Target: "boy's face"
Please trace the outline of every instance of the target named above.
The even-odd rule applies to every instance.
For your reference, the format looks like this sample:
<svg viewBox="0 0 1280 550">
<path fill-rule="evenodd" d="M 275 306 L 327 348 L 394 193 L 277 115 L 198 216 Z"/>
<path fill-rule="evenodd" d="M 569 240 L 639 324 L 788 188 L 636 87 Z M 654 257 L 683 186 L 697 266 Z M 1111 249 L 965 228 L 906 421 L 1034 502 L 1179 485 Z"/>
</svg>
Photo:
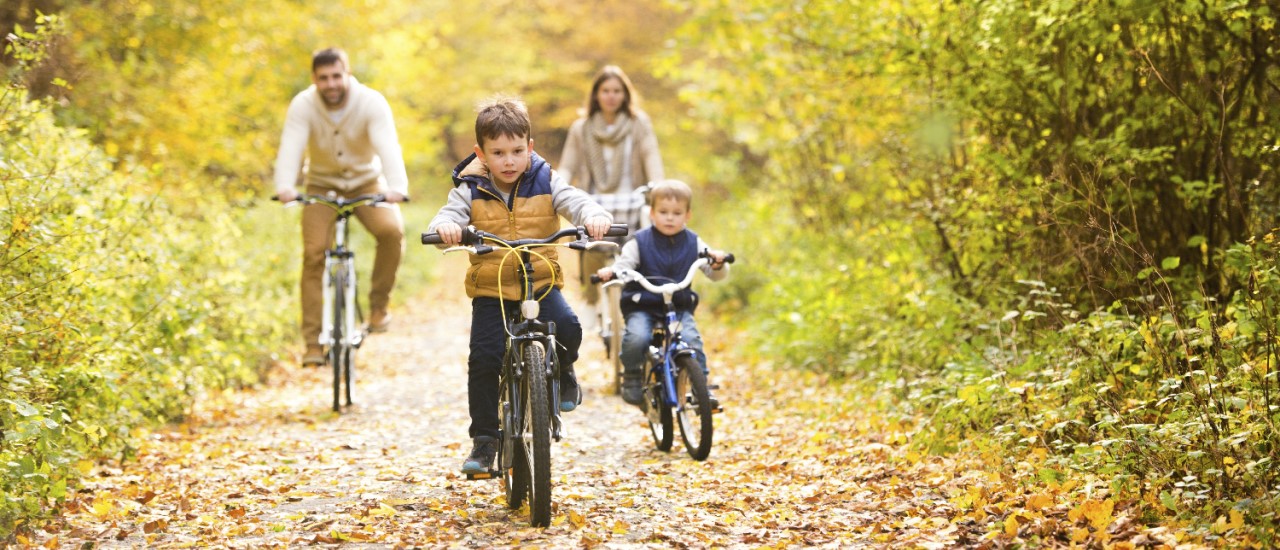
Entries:
<svg viewBox="0 0 1280 550">
<path fill-rule="evenodd" d="M 502 190 L 509 191 L 529 167 L 531 154 L 533 150 L 533 141 L 525 136 L 502 135 L 496 138 L 484 140 L 484 146 L 476 145 L 475 150 L 478 157 L 486 164 L 493 182 Z"/>
<path fill-rule="evenodd" d="M 664 197 L 656 200 L 649 211 L 652 224 L 659 233 L 668 236 L 673 236 L 684 230 L 691 217 L 691 212 L 686 203 L 676 198 L 670 197 Z"/>
</svg>

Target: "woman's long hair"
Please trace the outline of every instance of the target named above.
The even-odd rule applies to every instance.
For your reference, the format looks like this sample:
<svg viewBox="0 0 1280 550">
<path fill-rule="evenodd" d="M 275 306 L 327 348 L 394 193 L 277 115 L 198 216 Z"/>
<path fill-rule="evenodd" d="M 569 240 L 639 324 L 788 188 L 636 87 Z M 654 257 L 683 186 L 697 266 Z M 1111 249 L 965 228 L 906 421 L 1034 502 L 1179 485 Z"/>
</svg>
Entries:
<svg viewBox="0 0 1280 550">
<path fill-rule="evenodd" d="M 624 90 L 624 99 L 619 108 L 619 112 L 623 112 L 630 116 L 634 117 L 638 108 L 639 99 L 629 78 L 622 69 L 614 65 L 605 65 L 594 79 L 589 95 L 587 116 L 589 117 L 602 110 L 597 98 L 599 89 L 605 82 L 611 79 L 616 79 L 621 83 Z"/>
</svg>

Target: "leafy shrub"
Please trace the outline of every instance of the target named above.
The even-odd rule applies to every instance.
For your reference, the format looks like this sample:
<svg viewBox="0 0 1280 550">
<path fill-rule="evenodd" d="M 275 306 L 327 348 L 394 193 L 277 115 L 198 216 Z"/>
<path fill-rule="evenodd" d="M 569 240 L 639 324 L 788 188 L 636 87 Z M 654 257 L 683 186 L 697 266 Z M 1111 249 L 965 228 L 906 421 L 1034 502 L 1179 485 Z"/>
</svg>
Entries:
<svg viewBox="0 0 1280 550">
<path fill-rule="evenodd" d="M 111 159 L 87 141 L 82 132 L 56 127 L 47 103 L 27 101 L 23 89 L 12 86 L 0 93 L 0 125 L 7 137 L 0 144 L 0 318 L 0 522 L 0 537 L 28 519 L 45 513 L 74 486 L 75 477 L 96 458 L 130 456 L 135 429 L 180 418 L 205 390 L 253 382 L 292 326 L 292 296 L 296 283 L 296 261 L 245 243 L 241 223 L 262 223 L 264 213 L 227 211 L 213 200 L 194 197 L 184 204 L 164 200 L 154 190 L 162 187 L 163 174 L 143 171 L 116 173 Z"/>
</svg>

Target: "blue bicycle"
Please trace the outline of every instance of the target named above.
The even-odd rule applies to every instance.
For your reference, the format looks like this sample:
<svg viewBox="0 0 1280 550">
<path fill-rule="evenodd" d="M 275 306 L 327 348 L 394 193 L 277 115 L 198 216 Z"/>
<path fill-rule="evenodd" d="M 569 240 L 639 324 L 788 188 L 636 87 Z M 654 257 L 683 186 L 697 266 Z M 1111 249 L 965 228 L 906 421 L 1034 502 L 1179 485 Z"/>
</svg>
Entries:
<svg viewBox="0 0 1280 550">
<path fill-rule="evenodd" d="M 673 300 L 673 294 L 690 286 L 696 273 L 710 261 L 707 252 L 703 250 L 682 281 L 655 284 L 637 272 L 630 270 L 620 270 L 614 273 L 614 278 L 602 286 L 606 287 L 634 282 L 647 290 L 663 297 L 665 309 L 665 323 L 655 327 L 646 362 L 643 405 L 656 447 L 662 451 L 670 451 L 674 439 L 673 418 L 678 418 L 682 439 L 690 456 L 696 460 L 705 460 L 710 453 L 714 431 L 712 415 L 722 410 L 710 398 L 706 376 L 692 348 L 681 339 L 681 326 Z M 734 263 L 734 256 L 730 254 L 725 257 L 725 263 Z M 592 282 L 600 282 L 599 277 L 592 275 Z"/>
</svg>

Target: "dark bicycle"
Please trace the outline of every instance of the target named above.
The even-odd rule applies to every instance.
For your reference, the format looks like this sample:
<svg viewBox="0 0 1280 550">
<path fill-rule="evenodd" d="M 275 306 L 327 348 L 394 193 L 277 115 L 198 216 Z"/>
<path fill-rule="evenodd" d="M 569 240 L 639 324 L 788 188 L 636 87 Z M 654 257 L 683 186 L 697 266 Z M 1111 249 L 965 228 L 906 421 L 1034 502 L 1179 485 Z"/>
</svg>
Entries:
<svg viewBox="0 0 1280 550">
<path fill-rule="evenodd" d="M 348 199 L 331 194 L 327 196 L 319 195 L 304 195 L 285 205 L 300 204 L 321 204 L 332 208 L 336 215 L 333 244 L 325 253 L 325 267 L 322 278 L 323 299 L 322 324 L 318 344 L 327 347 L 326 358 L 333 371 L 333 411 L 340 412 L 343 396 L 348 407 L 352 404 L 352 392 L 357 351 L 368 332 L 363 325 L 363 314 L 358 301 L 354 251 L 347 248 L 348 221 L 358 207 L 385 202 L 385 194 L 362 195 Z"/>
<path fill-rule="evenodd" d="M 673 417 L 678 418 L 682 439 L 690 456 L 696 460 L 704 460 L 709 456 L 713 437 L 713 414 L 722 411 L 711 400 L 706 376 L 692 349 L 681 338 L 681 326 L 673 300 L 675 293 L 690 286 L 695 274 L 708 263 L 708 253 L 702 250 L 682 281 L 665 281 L 657 285 L 634 270 L 620 270 L 614 273 L 614 278 L 603 285 L 607 287 L 634 282 L 651 292 L 662 296 L 665 308 L 665 323 L 655 327 L 646 361 L 643 405 L 656 447 L 663 452 L 671 450 L 674 437 L 673 428 Z M 725 263 L 734 263 L 734 256 L 730 254 L 725 257 Z M 591 282 L 600 283 L 599 277 L 592 275 Z"/>
<path fill-rule="evenodd" d="M 495 471 L 479 474 L 467 474 L 468 479 L 488 479 L 499 477 L 503 480 L 509 508 L 518 510 L 527 499 L 530 504 L 531 523 L 535 526 L 549 526 L 551 517 L 551 440 L 560 441 L 562 437 L 559 407 L 561 366 L 556 350 L 556 325 L 537 320 L 540 310 L 532 279 L 534 248 L 563 245 L 576 250 L 617 245 L 606 241 L 588 241 L 585 227 L 566 228 L 544 239 L 505 240 L 493 234 L 467 227 L 463 231 L 461 245 L 448 248 L 445 252 L 464 251 L 474 254 L 485 254 L 501 249 L 507 254 L 515 254 L 520 263 L 521 295 L 519 311 L 508 311 L 501 300 L 508 338 L 499 378 L 499 446 Z M 438 233 L 423 233 L 422 244 L 443 244 Z M 627 231 L 626 225 L 615 225 L 608 232 L 608 236 L 624 236 Z M 556 242 L 567 237 L 575 237 L 575 241 L 567 243 Z"/>
</svg>

